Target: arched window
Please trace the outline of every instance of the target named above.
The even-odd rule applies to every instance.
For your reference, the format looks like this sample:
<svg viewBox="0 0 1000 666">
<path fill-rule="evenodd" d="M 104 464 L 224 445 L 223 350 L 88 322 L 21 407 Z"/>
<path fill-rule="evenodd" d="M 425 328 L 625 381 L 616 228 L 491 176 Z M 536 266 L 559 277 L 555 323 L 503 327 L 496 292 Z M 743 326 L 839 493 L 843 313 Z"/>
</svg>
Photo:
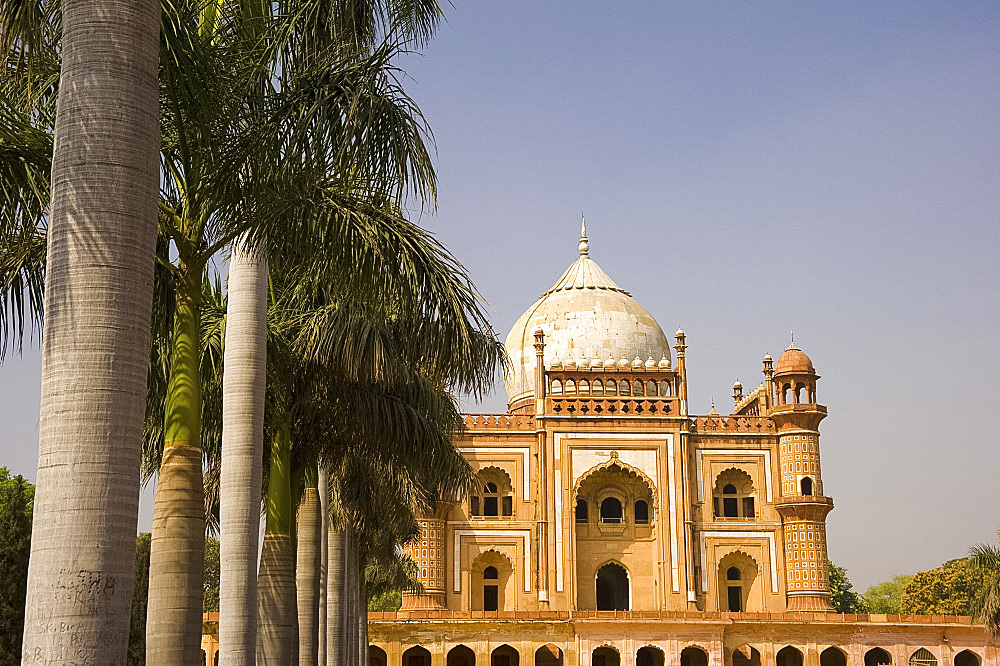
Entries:
<svg viewBox="0 0 1000 666">
<path fill-rule="evenodd" d="M 718 475 L 713 495 L 713 506 L 715 518 L 752 520 L 756 518 L 755 496 L 753 482 L 749 475 L 745 471 L 735 468 L 731 468 Z"/>
<path fill-rule="evenodd" d="M 576 387 L 575 383 L 572 379 L 566 380 L 565 394 L 576 394 Z"/>
<path fill-rule="evenodd" d="M 469 647 L 460 645 L 453 648 L 448 652 L 446 666 L 475 666 L 475 654 Z"/>
<path fill-rule="evenodd" d="M 368 666 L 387 666 L 387 655 L 385 651 L 376 646 L 369 646 L 368 651 Z"/>
<path fill-rule="evenodd" d="M 658 648 L 650 646 L 645 646 L 638 649 L 635 662 L 636 666 L 664 666 L 665 661 L 663 652 Z"/>
<path fill-rule="evenodd" d="M 634 520 L 636 524 L 649 524 L 649 516 L 648 503 L 644 500 L 639 500 L 635 502 L 634 509 Z"/>
<path fill-rule="evenodd" d="M 470 499 L 470 514 L 474 516 L 493 517 L 511 517 L 513 513 L 513 505 L 512 484 L 508 475 L 505 471 L 497 467 L 492 466 L 481 470 L 477 476 L 477 484 Z"/>
<path fill-rule="evenodd" d="M 621 380 L 619 387 L 620 389 L 619 396 L 631 396 L 631 386 L 629 380 Z"/>
<path fill-rule="evenodd" d="M 556 379 L 551 382 L 550 393 L 554 395 L 558 395 L 562 394 L 563 388 L 562 384 L 560 380 Z"/>
<path fill-rule="evenodd" d="M 614 497 L 607 497 L 601 502 L 600 509 L 600 514 L 601 522 L 606 523 L 619 523 L 623 522 L 623 514 L 621 501 Z"/>
<path fill-rule="evenodd" d="M 612 562 L 603 566 L 598 570 L 596 578 L 596 592 L 597 610 L 629 610 L 629 578 L 626 569 L 618 563 Z"/>
<path fill-rule="evenodd" d="M 634 380 L 633 385 L 633 394 L 636 396 L 641 396 L 644 394 L 643 389 L 643 383 L 639 380 Z"/>
<path fill-rule="evenodd" d="M 576 504 L 575 513 L 575 519 L 577 523 L 584 523 L 588 522 L 588 506 L 586 501 L 582 499 L 578 499 Z"/>
<path fill-rule="evenodd" d="M 606 395 L 617 395 L 617 383 L 612 379 L 608 379 L 606 385 Z"/>
<path fill-rule="evenodd" d="M 590 394 L 590 388 L 589 384 L 587 380 L 580 380 L 579 385 L 579 394 Z"/>
<path fill-rule="evenodd" d="M 865 653 L 864 660 L 864 666 L 891 666 L 893 662 L 889 653 L 884 649 L 876 647 L 869 650 Z"/>
<path fill-rule="evenodd" d="M 702 649 L 695 646 L 684 647 L 681 653 L 681 661 L 680 666 L 708 666 L 708 654 Z"/>
<path fill-rule="evenodd" d="M 785 405 L 789 404 L 789 400 L 791 391 L 791 384 L 787 383 L 782 385 L 781 394 L 781 404 Z"/>
<path fill-rule="evenodd" d="M 498 581 L 499 577 L 498 570 L 492 566 L 488 566 L 483 571 L 483 578 L 484 582 L 483 593 L 483 609 L 486 611 L 498 611 L 499 585 Z"/>
<path fill-rule="evenodd" d="M 806 476 L 800 480 L 801 494 L 804 496 L 809 496 L 813 495 L 813 482 L 811 478 Z"/>
<path fill-rule="evenodd" d="M 954 666 L 980 666 L 981 662 L 980 659 L 976 653 L 966 649 L 955 656 L 954 661 Z"/>
<path fill-rule="evenodd" d="M 667 380 L 663 380 L 660 384 L 660 396 L 671 396 L 671 384 Z"/>
<path fill-rule="evenodd" d="M 909 660 L 909 666 L 937 666 L 938 662 L 934 655 L 927 648 L 920 648 L 912 654 Z"/>
<path fill-rule="evenodd" d="M 739 568 L 734 566 L 728 568 L 726 573 L 728 606 L 727 610 L 731 612 L 740 612 L 744 610 L 744 603 L 742 585 L 742 575 Z"/>
<path fill-rule="evenodd" d="M 599 380 L 594 380 L 593 385 L 593 393 L 596 395 L 604 395 L 604 387 L 602 381 L 598 379 Z"/>
<path fill-rule="evenodd" d="M 822 652 L 820 656 L 820 666 L 847 666 L 847 662 L 845 653 L 836 647 L 829 647 Z"/>
<path fill-rule="evenodd" d="M 808 402 L 808 391 L 804 383 L 800 382 L 796 384 L 794 394 L 795 404 L 804 404 Z"/>
<path fill-rule="evenodd" d="M 652 380 L 648 380 L 646 387 L 646 396 L 657 396 L 657 383 Z"/>
<path fill-rule="evenodd" d="M 803 656 L 801 651 L 794 647 L 790 646 L 787 646 L 779 651 L 776 656 L 776 666 L 803 666 Z"/>
</svg>

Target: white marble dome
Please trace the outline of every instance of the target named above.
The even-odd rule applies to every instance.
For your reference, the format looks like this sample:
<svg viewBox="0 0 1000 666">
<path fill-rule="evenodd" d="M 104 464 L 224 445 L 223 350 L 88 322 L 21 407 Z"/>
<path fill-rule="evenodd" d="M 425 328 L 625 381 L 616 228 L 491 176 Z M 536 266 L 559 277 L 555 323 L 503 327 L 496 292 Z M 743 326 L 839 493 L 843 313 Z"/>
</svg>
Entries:
<svg viewBox="0 0 1000 666">
<path fill-rule="evenodd" d="M 505 344 L 512 366 L 505 379 L 508 398 L 511 403 L 533 394 L 535 365 L 534 332 L 540 329 L 545 335 L 544 364 L 549 369 L 556 360 L 566 365 L 573 360 L 578 367 L 591 367 L 593 359 L 607 360 L 639 358 L 670 359 L 670 344 L 662 329 L 650 313 L 614 282 L 589 256 L 589 246 L 584 225 L 579 246 L 579 256 L 566 270 L 553 287 L 544 293 L 517 321 L 508 335 Z"/>
</svg>

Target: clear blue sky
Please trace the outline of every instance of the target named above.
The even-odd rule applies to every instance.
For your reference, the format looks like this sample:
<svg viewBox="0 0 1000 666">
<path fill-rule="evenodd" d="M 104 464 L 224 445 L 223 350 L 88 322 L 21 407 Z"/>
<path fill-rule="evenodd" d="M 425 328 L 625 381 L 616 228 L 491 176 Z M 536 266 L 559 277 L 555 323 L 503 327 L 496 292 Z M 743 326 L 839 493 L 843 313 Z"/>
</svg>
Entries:
<svg viewBox="0 0 1000 666">
<path fill-rule="evenodd" d="M 830 555 L 860 587 L 962 556 L 973 543 L 993 540 L 1000 523 L 1000 415 L 996 403 L 1000 356 L 1000 3 L 931 3 L 587 3 L 546 1 L 533 3 L 461 2 L 446 8 L 447 22 L 422 55 L 405 58 L 406 87 L 425 111 L 437 139 L 440 192 L 438 212 L 420 218 L 461 260 L 495 310 L 494 324 L 501 335 L 574 258 L 580 211 L 586 212 L 592 257 L 657 318 L 668 335 L 679 326 L 687 331 L 692 409 L 707 413 L 711 399 L 727 412 L 734 378 L 751 388 L 760 378 L 760 357 L 785 349 L 790 328 L 821 374 L 819 398 L 830 410 L 821 438 L 824 485 L 837 504 L 828 521 Z M 37 435 L 38 356 L 33 352 L 0 368 L 0 461 L 33 478 Z M 503 389 L 470 410 L 503 411 Z"/>
</svg>

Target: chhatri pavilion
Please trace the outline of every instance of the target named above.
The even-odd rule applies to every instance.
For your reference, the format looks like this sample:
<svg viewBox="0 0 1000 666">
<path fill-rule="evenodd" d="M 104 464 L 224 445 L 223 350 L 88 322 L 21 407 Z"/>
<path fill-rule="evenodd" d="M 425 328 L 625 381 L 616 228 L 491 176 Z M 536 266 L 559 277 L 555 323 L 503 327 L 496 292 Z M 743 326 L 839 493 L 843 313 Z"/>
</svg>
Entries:
<svg viewBox="0 0 1000 666">
<path fill-rule="evenodd" d="M 731 413 L 691 414 L 687 393 L 686 336 L 679 329 L 670 341 L 654 317 L 608 276 L 592 258 L 584 226 L 575 260 L 519 319 L 505 340 L 512 367 L 505 381 L 510 404 L 505 414 L 468 415 L 456 445 L 478 473 L 474 492 L 423 518 L 420 540 L 407 549 L 417 565 L 425 594 L 405 594 L 399 613 L 369 613 L 370 663 L 374 666 L 656 665 L 707 666 L 979 666 L 1000 664 L 997 644 L 965 616 L 836 615 L 831 606 L 825 519 L 835 505 L 822 474 L 819 427 L 828 410 L 819 401 L 817 372 L 810 357 L 793 343 L 776 360 L 764 355 L 761 384 L 747 390 L 736 382 Z"/>
</svg>

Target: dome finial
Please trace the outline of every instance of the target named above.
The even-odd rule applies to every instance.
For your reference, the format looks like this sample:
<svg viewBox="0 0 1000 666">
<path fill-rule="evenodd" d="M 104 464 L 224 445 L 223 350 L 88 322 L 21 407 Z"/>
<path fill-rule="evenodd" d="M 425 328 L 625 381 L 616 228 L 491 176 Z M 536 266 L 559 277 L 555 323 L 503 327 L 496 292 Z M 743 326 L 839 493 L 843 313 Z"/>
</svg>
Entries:
<svg viewBox="0 0 1000 666">
<path fill-rule="evenodd" d="M 581 235 L 578 247 L 579 252 L 581 256 L 585 256 L 589 255 L 589 242 L 587 237 L 585 217 L 581 211 Z"/>
</svg>

